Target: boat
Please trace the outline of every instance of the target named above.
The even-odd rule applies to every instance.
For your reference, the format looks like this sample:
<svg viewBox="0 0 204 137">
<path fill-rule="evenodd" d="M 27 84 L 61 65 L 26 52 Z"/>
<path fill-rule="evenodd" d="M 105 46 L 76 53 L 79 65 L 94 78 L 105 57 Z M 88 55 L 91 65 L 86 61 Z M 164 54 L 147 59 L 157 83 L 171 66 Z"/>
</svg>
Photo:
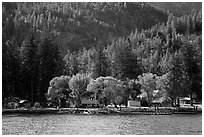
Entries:
<svg viewBox="0 0 204 137">
<path fill-rule="evenodd" d="M 82 113 L 82 114 L 87 115 L 93 114 L 88 110 L 84 110 Z"/>
</svg>

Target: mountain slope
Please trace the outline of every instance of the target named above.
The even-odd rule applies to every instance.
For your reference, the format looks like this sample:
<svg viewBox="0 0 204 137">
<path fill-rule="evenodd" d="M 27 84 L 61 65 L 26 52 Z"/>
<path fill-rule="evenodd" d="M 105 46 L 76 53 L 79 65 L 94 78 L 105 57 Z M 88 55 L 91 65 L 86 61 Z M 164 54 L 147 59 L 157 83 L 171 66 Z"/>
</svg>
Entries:
<svg viewBox="0 0 204 137">
<path fill-rule="evenodd" d="M 149 4 L 155 8 L 163 11 L 168 11 L 168 10 L 174 13 L 174 14 L 181 15 L 189 14 L 191 11 L 191 10 L 195 9 L 193 10 L 201 10 L 202 8 L 202 3 L 200 2 L 150 2 Z"/>
<path fill-rule="evenodd" d="M 99 41 L 103 41 L 104 45 L 110 43 L 115 38 L 129 35 L 132 31 L 136 29 L 138 30 L 147 29 L 154 25 L 159 23 L 166 22 L 167 18 L 166 14 L 150 6 L 146 3 L 104 3 L 106 2 L 98 3 L 88 3 L 82 2 L 84 3 L 17 3 L 11 4 L 15 7 L 12 11 L 14 12 L 13 20 L 15 28 L 14 35 L 20 44 L 28 32 L 35 31 L 37 36 L 43 36 L 50 33 L 52 37 L 56 42 L 59 46 L 62 53 L 66 53 L 67 49 L 73 50 L 77 50 L 84 47 L 89 48 L 97 45 Z M 3 3 L 3 7 L 5 8 L 4 12 L 8 11 L 4 5 L 8 3 Z"/>
</svg>

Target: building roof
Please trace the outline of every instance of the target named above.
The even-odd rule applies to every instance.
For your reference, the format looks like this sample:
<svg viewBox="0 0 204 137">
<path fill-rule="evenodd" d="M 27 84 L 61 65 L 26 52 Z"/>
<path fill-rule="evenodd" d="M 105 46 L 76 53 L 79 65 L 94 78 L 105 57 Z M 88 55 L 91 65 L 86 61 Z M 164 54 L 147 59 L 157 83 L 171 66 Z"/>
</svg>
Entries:
<svg viewBox="0 0 204 137">
<path fill-rule="evenodd" d="M 81 102 L 81 104 L 99 104 L 98 100 L 93 100 L 87 99 L 83 99 Z"/>
<path fill-rule="evenodd" d="M 179 98 L 179 100 L 190 100 L 190 98 L 188 97 L 182 97 L 184 98 Z"/>
<path fill-rule="evenodd" d="M 160 103 L 167 102 L 171 99 L 163 97 L 162 97 L 158 98 L 157 98 L 152 101 L 152 103 Z"/>
</svg>

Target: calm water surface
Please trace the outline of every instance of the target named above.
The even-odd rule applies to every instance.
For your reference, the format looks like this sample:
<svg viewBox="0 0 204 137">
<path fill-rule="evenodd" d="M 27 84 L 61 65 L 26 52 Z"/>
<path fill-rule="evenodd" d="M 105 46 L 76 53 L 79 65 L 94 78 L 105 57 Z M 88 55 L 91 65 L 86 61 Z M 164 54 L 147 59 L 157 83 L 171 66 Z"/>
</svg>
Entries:
<svg viewBox="0 0 204 137">
<path fill-rule="evenodd" d="M 69 135 L 73 134 L 76 135 L 100 135 L 100 134 L 104 135 L 108 134 L 109 135 L 120 135 L 129 134 L 127 135 L 140 134 L 138 135 L 146 134 L 144 135 L 150 134 L 154 135 L 155 134 L 183 134 L 188 135 L 192 134 L 193 135 L 202 134 L 202 114 L 188 115 L 73 115 L 67 114 L 69 115 L 2 115 L 2 134 L 4 135 L 13 134 L 17 135 L 22 134 L 31 135 L 29 134 L 42 135 L 51 135 L 55 134 L 62 135 L 64 134 Z"/>
</svg>

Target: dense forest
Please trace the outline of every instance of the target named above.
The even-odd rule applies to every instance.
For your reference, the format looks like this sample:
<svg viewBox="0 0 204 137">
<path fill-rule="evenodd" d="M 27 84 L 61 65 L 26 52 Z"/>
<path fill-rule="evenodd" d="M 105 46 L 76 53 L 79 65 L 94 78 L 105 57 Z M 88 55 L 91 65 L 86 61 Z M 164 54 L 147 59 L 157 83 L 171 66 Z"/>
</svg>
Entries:
<svg viewBox="0 0 204 137">
<path fill-rule="evenodd" d="M 126 104 L 128 99 L 136 99 L 138 95 L 147 95 L 146 99 L 150 104 L 153 98 L 164 96 L 171 99 L 172 103 L 179 96 L 190 96 L 198 100 L 202 100 L 202 16 L 201 11 L 192 10 L 189 14 L 181 16 L 177 16 L 170 12 L 163 12 L 156 9 L 145 3 L 87 3 L 2 3 L 2 86 L 3 84 L 2 93 L 3 99 L 10 97 L 18 97 L 22 99 L 26 99 L 33 103 L 37 101 L 43 105 L 50 96 L 56 100 L 56 98 L 76 100 L 78 106 L 81 100 L 93 96 L 106 104 L 109 102 Z M 159 90 L 157 95 L 153 97 L 153 90 Z"/>
</svg>

